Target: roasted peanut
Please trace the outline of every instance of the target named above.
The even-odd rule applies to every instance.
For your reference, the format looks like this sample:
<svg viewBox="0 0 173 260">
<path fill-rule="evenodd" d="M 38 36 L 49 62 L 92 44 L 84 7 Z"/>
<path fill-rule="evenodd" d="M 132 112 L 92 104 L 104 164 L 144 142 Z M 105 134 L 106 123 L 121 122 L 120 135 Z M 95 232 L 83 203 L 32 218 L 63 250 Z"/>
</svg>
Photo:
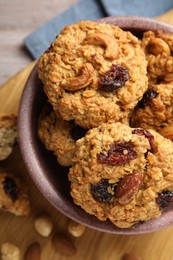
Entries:
<svg viewBox="0 0 173 260">
<path fill-rule="evenodd" d="M 8 242 L 4 243 L 1 247 L 1 259 L 4 260 L 20 260 L 21 258 L 20 249 L 16 246 L 10 243 L 6 243 Z"/>
<path fill-rule="evenodd" d="M 52 219 L 49 215 L 45 214 L 41 215 L 35 218 L 34 223 L 35 230 L 42 236 L 44 237 L 48 237 L 51 233 L 53 228 L 53 223 Z"/>
<path fill-rule="evenodd" d="M 70 220 L 67 227 L 68 228 L 68 232 L 75 237 L 79 237 L 84 233 L 86 228 L 85 227 L 85 226 L 72 220 Z"/>
<path fill-rule="evenodd" d="M 104 46 L 106 48 L 104 56 L 107 58 L 112 60 L 116 58 L 118 54 L 118 45 L 116 39 L 112 36 L 105 33 L 100 32 L 96 33 L 88 34 L 87 38 L 87 42 L 90 44 Z"/>
<path fill-rule="evenodd" d="M 87 64 L 84 64 L 81 70 L 81 75 L 80 75 L 77 77 L 73 78 L 69 78 L 62 80 L 61 85 L 61 87 L 65 89 L 65 90 L 72 91 L 76 91 L 86 87 L 87 86 L 91 83 L 94 75 L 94 69 L 92 65 L 89 63 L 85 63 Z"/>
</svg>

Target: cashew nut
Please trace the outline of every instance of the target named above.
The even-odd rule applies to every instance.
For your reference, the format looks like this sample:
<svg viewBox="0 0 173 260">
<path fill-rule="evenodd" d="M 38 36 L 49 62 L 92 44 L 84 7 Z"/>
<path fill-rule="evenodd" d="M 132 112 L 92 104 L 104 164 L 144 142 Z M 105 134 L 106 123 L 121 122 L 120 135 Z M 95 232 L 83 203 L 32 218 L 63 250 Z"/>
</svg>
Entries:
<svg viewBox="0 0 173 260">
<path fill-rule="evenodd" d="M 87 41 L 89 44 L 98 45 L 104 46 L 106 48 L 105 53 L 105 57 L 110 59 L 112 60 L 116 58 L 118 54 L 118 45 L 116 39 L 112 36 L 105 33 L 99 32 L 98 33 L 88 34 L 87 39 Z"/>
<path fill-rule="evenodd" d="M 162 54 L 163 52 L 167 54 L 168 56 L 171 55 L 170 49 L 168 45 L 163 39 L 159 38 L 153 38 L 155 39 L 151 39 L 148 46 L 150 52 L 156 56 L 159 54 Z"/>
<path fill-rule="evenodd" d="M 81 75 L 75 78 L 69 78 L 62 80 L 61 85 L 65 90 L 72 91 L 76 91 L 86 87 L 87 86 L 91 83 L 94 75 L 94 70 L 93 66 L 89 63 L 85 63 L 87 64 L 84 64 L 81 70 Z"/>
</svg>

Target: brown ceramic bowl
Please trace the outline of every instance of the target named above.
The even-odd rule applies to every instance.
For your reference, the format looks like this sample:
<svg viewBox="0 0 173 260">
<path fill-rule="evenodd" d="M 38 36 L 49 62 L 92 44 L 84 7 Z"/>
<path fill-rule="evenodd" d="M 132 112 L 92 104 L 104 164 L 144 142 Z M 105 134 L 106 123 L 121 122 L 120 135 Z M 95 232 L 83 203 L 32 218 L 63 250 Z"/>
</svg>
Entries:
<svg viewBox="0 0 173 260">
<path fill-rule="evenodd" d="M 45 149 L 38 139 L 37 134 L 37 120 L 42 107 L 46 100 L 46 97 L 43 91 L 42 85 L 37 74 L 37 66 L 36 64 L 28 79 L 21 98 L 18 120 L 18 126 L 19 142 L 23 158 L 29 173 L 31 177 L 45 198 L 58 210 L 70 218 L 87 226 L 96 230 L 118 234 L 135 234 L 151 232 L 164 228 L 173 224 L 173 210 L 165 213 L 159 218 L 148 221 L 130 229 L 122 229 L 115 227 L 110 221 L 100 221 L 95 217 L 87 213 L 78 206 L 74 204 L 71 196 L 70 195 L 70 185 L 68 179 L 68 169 L 63 167 L 58 164 L 55 157 L 50 152 Z M 117 25 L 121 27 L 122 29 L 130 31 L 137 36 L 141 37 L 144 31 L 161 29 L 167 32 L 173 31 L 173 27 L 169 25 L 150 19 L 141 17 L 109 17 L 98 20 L 98 21 Z"/>
</svg>

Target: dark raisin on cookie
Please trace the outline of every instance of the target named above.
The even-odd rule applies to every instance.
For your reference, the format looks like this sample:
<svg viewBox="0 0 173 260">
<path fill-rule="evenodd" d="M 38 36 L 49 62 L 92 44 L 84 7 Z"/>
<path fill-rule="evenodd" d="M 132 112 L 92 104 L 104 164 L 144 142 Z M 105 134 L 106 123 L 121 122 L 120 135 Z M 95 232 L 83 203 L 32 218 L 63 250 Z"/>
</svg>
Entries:
<svg viewBox="0 0 173 260">
<path fill-rule="evenodd" d="M 98 183 L 92 184 L 91 185 L 91 193 L 93 197 L 96 201 L 103 202 L 109 202 L 112 198 L 114 193 L 113 189 L 114 191 L 114 186 L 108 182 L 108 179 L 101 179 Z"/>
<path fill-rule="evenodd" d="M 150 145 L 150 150 L 148 150 L 152 153 L 156 152 L 155 151 L 154 144 L 154 137 L 148 130 L 142 129 L 135 129 L 131 132 L 134 134 L 141 135 L 143 135 L 147 138 Z"/>
<path fill-rule="evenodd" d="M 78 125 L 74 125 L 72 128 L 70 133 L 73 140 L 76 141 L 81 138 L 84 137 L 87 131 L 87 130 Z"/>
<path fill-rule="evenodd" d="M 113 64 L 111 68 L 111 69 L 106 72 L 105 72 L 104 76 L 101 77 L 99 81 L 100 89 L 107 92 L 111 92 L 121 87 L 125 84 L 125 82 L 129 80 L 129 74 L 128 70 L 124 67 L 116 64 Z"/>
<path fill-rule="evenodd" d="M 110 149 L 108 150 L 107 155 L 105 152 L 101 152 L 97 157 L 99 162 L 105 164 L 114 165 L 119 166 L 129 162 L 129 161 L 137 158 L 137 154 L 133 147 L 133 144 L 130 142 L 114 142 L 114 143 L 110 145 Z"/>
<path fill-rule="evenodd" d="M 158 94 L 155 90 L 151 89 L 148 89 L 144 94 L 142 99 L 141 100 L 140 102 L 139 100 L 138 107 L 141 108 L 145 108 L 145 106 L 149 106 L 150 105 L 152 100 L 158 96 Z"/>
<path fill-rule="evenodd" d="M 19 194 L 18 188 L 14 180 L 10 177 L 5 177 L 4 181 L 2 182 L 4 191 L 10 198 L 14 201 L 18 198 Z"/>
<path fill-rule="evenodd" d="M 173 206 L 173 191 L 169 191 L 168 190 L 164 191 L 158 194 L 158 199 L 157 197 L 156 201 L 159 206 L 160 210 L 162 210 L 168 208 L 169 206 Z"/>
</svg>

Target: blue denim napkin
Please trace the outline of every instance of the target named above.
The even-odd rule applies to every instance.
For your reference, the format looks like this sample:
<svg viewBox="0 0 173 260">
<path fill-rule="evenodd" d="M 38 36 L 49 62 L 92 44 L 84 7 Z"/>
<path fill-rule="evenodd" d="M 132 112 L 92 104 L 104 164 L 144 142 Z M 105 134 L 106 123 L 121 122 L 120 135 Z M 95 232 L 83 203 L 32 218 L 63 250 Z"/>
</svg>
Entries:
<svg viewBox="0 0 173 260">
<path fill-rule="evenodd" d="M 81 0 L 76 4 L 69 9 L 59 15 L 33 32 L 24 39 L 24 43 L 26 47 L 29 51 L 33 57 L 35 59 L 39 58 L 42 53 L 49 47 L 51 42 L 52 42 L 63 27 L 69 24 L 76 22 L 80 20 L 94 20 L 102 17 L 109 16 L 135 15 L 139 16 L 154 17 L 166 12 L 173 7 L 173 0 L 129 0 Z"/>
</svg>

